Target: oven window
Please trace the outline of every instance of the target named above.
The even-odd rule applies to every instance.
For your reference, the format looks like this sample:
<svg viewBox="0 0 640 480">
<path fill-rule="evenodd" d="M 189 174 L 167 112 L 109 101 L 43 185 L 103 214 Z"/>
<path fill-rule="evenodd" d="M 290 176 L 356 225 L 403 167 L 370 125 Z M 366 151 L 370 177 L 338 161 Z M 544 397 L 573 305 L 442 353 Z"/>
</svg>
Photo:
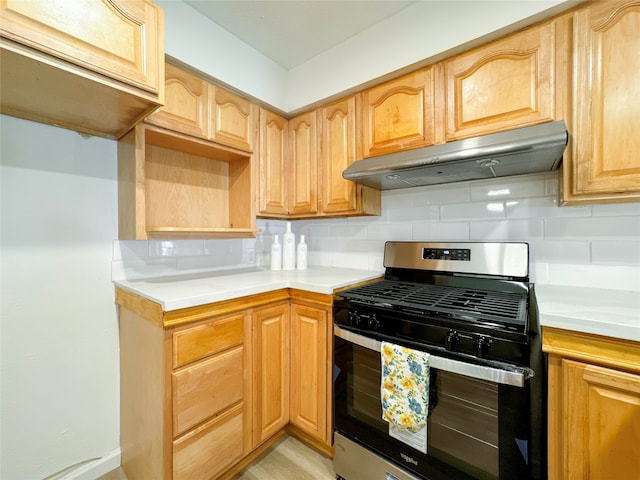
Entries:
<svg viewBox="0 0 640 480">
<path fill-rule="evenodd" d="M 493 383 L 443 371 L 431 369 L 430 398 L 430 413 L 428 423 L 428 456 L 436 458 L 446 464 L 481 479 L 497 479 L 499 475 L 499 457 L 498 386 Z M 388 424 L 383 420 L 380 398 L 381 362 L 379 353 L 337 338 L 340 343 L 335 352 L 336 365 L 341 373 L 336 382 L 336 427 L 340 430 L 358 430 L 345 433 L 361 438 L 364 444 L 372 437 L 380 437 L 373 443 L 391 444 L 397 441 L 388 436 Z M 415 450 L 417 456 L 423 455 Z"/>
</svg>

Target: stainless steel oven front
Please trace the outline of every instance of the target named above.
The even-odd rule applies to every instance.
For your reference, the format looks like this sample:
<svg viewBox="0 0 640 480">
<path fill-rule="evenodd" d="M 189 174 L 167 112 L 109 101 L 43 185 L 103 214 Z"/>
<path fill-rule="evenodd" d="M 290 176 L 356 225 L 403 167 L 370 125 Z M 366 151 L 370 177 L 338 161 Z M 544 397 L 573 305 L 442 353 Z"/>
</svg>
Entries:
<svg viewBox="0 0 640 480">
<path fill-rule="evenodd" d="M 531 413 L 529 383 L 533 372 L 527 368 L 492 362 L 475 363 L 440 355 L 439 351 L 429 351 L 429 347 L 420 347 L 430 353 L 430 378 L 427 453 L 423 453 L 410 445 L 389 435 L 389 424 L 383 420 L 380 393 L 381 371 L 380 351 L 381 343 L 375 338 L 334 325 L 335 468 L 338 478 L 349 480 L 415 480 L 525 479 L 532 477 L 529 462 L 530 417 Z M 417 346 L 398 340 L 413 349 Z"/>
</svg>

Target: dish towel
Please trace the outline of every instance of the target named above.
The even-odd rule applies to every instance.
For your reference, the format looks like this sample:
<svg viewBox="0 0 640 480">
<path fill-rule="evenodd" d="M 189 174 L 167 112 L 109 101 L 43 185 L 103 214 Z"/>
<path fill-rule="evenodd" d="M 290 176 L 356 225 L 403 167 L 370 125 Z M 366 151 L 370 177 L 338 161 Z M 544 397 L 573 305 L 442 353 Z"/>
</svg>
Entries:
<svg viewBox="0 0 640 480">
<path fill-rule="evenodd" d="M 429 354 L 386 342 L 382 342 L 381 353 L 382 369 L 381 382 L 382 418 L 391 424 L 403 429 L 407 429 L 414 433 L 420 430 L 427 424 L 429 393 Z"/>
</svg>

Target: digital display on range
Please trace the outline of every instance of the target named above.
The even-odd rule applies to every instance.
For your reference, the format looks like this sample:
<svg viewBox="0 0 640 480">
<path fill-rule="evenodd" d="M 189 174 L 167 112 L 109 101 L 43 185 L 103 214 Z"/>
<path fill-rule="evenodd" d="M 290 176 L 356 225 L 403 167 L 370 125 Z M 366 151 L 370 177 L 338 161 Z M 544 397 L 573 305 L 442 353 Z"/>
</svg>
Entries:
<svg viewBox="0 0 640 480">
<path fill-rule="evenodd" d="M 438 249 L 424 248 L 422 258 L 430 260 L 441 260 L 464 261 L 470 261 L 470 249 L 446 249 L 448 248 Z"/>
</svg>

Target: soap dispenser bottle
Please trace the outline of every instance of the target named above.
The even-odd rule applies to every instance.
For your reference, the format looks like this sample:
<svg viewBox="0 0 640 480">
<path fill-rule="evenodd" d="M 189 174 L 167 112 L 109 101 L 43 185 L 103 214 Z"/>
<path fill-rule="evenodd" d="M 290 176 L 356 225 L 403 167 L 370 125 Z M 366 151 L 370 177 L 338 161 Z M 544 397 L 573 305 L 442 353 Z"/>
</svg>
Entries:
<svg viewBox="0 0 640 480">
<path fill-rule="evenodd" d="M 281 246 L 278 241 L 278 236 L 277 233 L 274 237 L 273 242 L 271 248 L 271 270 L 282 270 L 282 250 Z"/>
<path fill-rule="evenodd" d="M 307 246 L 305 242 L 305 236 L 301 234 L 300 240 L 297 246 L 297 261 L 296 266 L 298 270 L 307 270 Z"/>
<path fill-rule="evenodd" d="M 283 235 L 282 256 L 282 270 L 291 270 L 295 269 L 295 236 L 291 230 L 291 222 L 287 222 L 286 227 L 286 231 Z"/>
</svg>

